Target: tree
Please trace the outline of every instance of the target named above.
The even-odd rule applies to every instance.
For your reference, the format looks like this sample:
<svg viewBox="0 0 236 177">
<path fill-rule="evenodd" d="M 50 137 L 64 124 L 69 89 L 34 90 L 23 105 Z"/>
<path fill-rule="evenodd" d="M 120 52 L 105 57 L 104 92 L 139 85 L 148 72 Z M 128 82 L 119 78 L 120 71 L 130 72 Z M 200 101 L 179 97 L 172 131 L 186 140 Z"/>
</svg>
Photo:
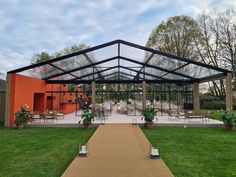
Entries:
<svg viewBox="0 0 236 177">
<path fill-rule="evenodd" d="M 174 54 L 178 56 L 184 57 L 192 59 L 198 59 L 198 56 L 195 49 L 195 38 L 198 38 L 201 34 L 200 30 L 198 29 L 198 25 L 196 21 L 190 17 L 186 16 L 176 16 L 168 19 L 167 22 L 163 22 L 154 29 L 149 37 L 148 42 L 147 40 L 146 46 L 149 47 L 157 49 L 161 51 Z"/>
<path fill-rule="evenodd" d="M 70 54 L 76 52 L 89 48 L 89 46 L 85 44 L 82 43 L 77 45 L 75 44 L 70 47 L 67 47 L 51 55 L 46 52 L 37 53 L 33 55 L 32 62 L 33 63 L 38 63 L 50 60 L 51 59 L 56 58 L 61 56 Z"/>
<path fill-rule="evenodd" d="M 222 67 L 222 61 L 220 58 L 220 23 L 219 23 L 216 9 L 212 12 L 207 14 L 204 13 L 198 17 L 198 26 L 202 33 L 200 39 L 196 40 L 195 41 L 196 46 L 198 54 L 201 59 L 202 62 L 213 65 L 217 67 Z M 223 80 L 218 80 L 220 81 L 216 81 L 208 82 L 209 86 L 209 89 L 212 94 L 212 95 L 217 96 L 224 97 L 225 93 L 225 88 Z"/>
<path fill-rule="evenodd" d="M 43 52 L 34 54 L 32 61 L 33 65 L 35 63 L 39 63 L 53 59 L 61 56 L 66 55 L 83 50 L 90 47 L 86 45 L 86 44 L 81 43 L 83 44 L 73 45 L 70 47 L 65 48 L 60 51 L 55 53 L 51 55 L 46 52 Z M 85 60 L 85 56 L 81 55 L 77 55 L 79 56 L 72 57 L 68 59 L 62 60 L 54 63 L 56 66 L 64 70 L 69 70 L 82 65 L 85 65 L 91 62 L 86 58 Z M 45 65 L 42 66 L 34 69 L 34 73 L 40 73 L 41 76 L 45 77 L 49 76 L 53 73 L 55 73 L 55 68 L 51 66 Z M 80 72 L 80 74 L 82 73 L 87 74 L 85 70 L 84 70 Z M 92 61 L 94 57 L 90 57 Z"/>
<path fill-rule="evenodd" d="M 234 89 L 236 89 L 236 78 L 235 80 L 236 74 L 236 11 L 232 9 L 231 9 L 224 12 L 219 12 L 220 30 L 220 54 L 222 58 L 226 69 L 230 69 L 232 71 L 234 80 Z"/>
<path fill-rule="evenodd" d="M 40 52 L 42 53 L 37 53 L 33 55 L 32 62 L 33 63 L 38 63 L 50 60 L 51 58 L 52 60 L 52 56 L 51 56 L 46 52 Z"/>
<path fill-rule="evenodd" d="M 83 50 L 87 49 L 88 47 L 89 49 L 89 46 L 83 43 L 77 45 L 75 44 L 70 47 L 67 47 L 58 52 L 57 51 L 54 55 L 54 57 L 59 57 L 65 55 L 66 55 L 77 52 Z"/>
<path fill-rule="evenodd" d="M 236 74 L 236 28 L 235 24 L 236 14 L 234 10 L 228 10 L 224 12 L 218 10 L 214 10 L 207 14 L 204 13 L 199 16 L 198 20 L 198 24 L 201 31 L 203 35 L 201 36 L 200 40 L 196 41 L 195 42 L 199 56 L 203 62 L 209 64 L 219 67 L 232 70 L 234 79 Z M 218 81 L 213 81 L 211 85 L 209 82 L 209 88 L 212 94 L 216 96 L 225 96 L 225 86 L 223 80 Z M 236 88 L 235 78 L 234 80 L 234 87 Z"/>
</svg>

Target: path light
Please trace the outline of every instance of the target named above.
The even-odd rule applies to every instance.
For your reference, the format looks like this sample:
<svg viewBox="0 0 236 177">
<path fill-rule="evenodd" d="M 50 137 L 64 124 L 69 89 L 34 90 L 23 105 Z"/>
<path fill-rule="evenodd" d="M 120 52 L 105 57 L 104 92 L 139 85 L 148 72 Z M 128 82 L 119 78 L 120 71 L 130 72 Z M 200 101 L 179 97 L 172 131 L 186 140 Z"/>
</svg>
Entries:
<svg viewBox="0 0 236 177">
<path fill-rule="evenodd" d="M 149 154 L 151 159 L 161 158 L 160 157 L 160 149 L 154 146 L 153 147 L 150 143 L 150 150 Z"/>
<path fill-rule="evenodd" d="M 79 144 L 79 151 L 78 156 L 87 157 L 88 155 L 88 144 Z"/>
<path fill-rule="evenodd" d="M 137 125 L 137 118 L 132 118 L 132 125 Z"/>
</svg>

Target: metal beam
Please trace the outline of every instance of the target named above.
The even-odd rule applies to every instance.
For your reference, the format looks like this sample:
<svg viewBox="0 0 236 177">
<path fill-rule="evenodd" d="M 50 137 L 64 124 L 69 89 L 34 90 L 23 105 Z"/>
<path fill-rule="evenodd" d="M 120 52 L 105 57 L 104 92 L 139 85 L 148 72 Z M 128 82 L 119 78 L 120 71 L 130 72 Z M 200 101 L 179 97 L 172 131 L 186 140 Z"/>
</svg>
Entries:
<svg viewBox="0 0 236 177">
<path fill-rule="evenodd" d="M 119 66 L 115 66 L 113 67 L 112 67 L 102 70 L 92 73 L 87 74 L 76 78 L 77 79 L 72 79 L 70 80 L 74 80 L 83 79 L 85 77 L 91 76 L 92 75 L 99 74 L 103 72 L 111 70 L 116 68 Z"/>
<path fill-rule="evenodd" d="M 110 77 L 106 80 L 113 80 L 113 79 L 117 80 L 117 77 L 115 76 L 111 77 Z M 121 75 L 120 77 L 125 79 L 129 80 L 131 79 L 125 76 Z"/>
<path fill-rule="evenodd" d="M 140 77 L 138 76 L 142 73 L 140 73 L 145 66 L 151 59 L 155 54 L 153 52 L 145 62 L 137 74 L 136 77 Z"/>
<path fill-rule="evenodd" d="M 188 63 L 187 63 L 171 71 L 174 72 L 190 64 Z M 170 73 L 167 73 L 163 75 L 162 74 L 161 78 L 169 74 Z"/>
<path fill-rule="evenodd" d="M 218 80 L 225 79 L 227 74 L 221 73 L 219 74 L 214 75 L 210 76 L 207 76 L 199 79 L 201 80 L 199 81 L 200 83 L 214 81 L 214 80 Z"/>
<path fill-rule="evenodd" d="M 139 74 L 143 74 L 156 78 L 157 79 L 168 80 L 170 79 L 165 79 L 149 73 L 140 72 L 141 73 Z M 132 71 L 137 72 L 139 72 L 139 71 L 126 67 L 122 66 L 119 67 Z M 135 78 L 133 79 L 138 79 L 136 78 Z"/>
<path fill-rule="evenodd" d="M 63 60 L 69 58 L 79 55 L 93 51 L 99 49 L 113 45 L 118 43 L 121 40 L 115 40 L 113 41 L 99 45 L 83 50 L 70 54 L 66 55 L 56 58 L 43 62 L 35 64 L 30 65 L 17 69 L 9 71 L 8 73 L 15 73 L 24 71 L 30 69 L 41 66 L 47 64 Z"/>
<path fill-rule="evenodd" d="M 62 71 L 65 72 L 65 70 L 61 68 L 56 66 L 56 65 L 50 63 L 49 65 L 50 65 L 56 68 L 57 69 Z M 70 73 L 68 74 L 76 78 L 78 77 Z"/>
<path fill-rule="evenodd" d="M 69 58 L 79 55 L 83 54 L 99 49 L 113 45 L 118 43 L 136 48 L 153 53 L 171 58 L 172 58 L 186 62 L 187 62 L 200 66 L 226 73 L 231 73 L 231 71 L 214 66 L 199 62 L 193 60 L 187 59 L 183 57 L 179 57 L 175 55 L 163 52 L 153 49 L 142 46 L 129 42 L 121 40 L 116 40 L 106 43 L 93 47 L 80 51 L 70 54 L 66 55 L 56 58 L 43 62 L 26 66 L 27 67 L 24 67 L 7 72 L 10 73 L 15 73 L 23 71 L 37 67 L 51 63 L 52 63 L 63 60 Z M 143 63 L 142 64 L 143 66 Z"/>
<path fill-rule="evenodd" d="M 163 68 L 157 67 L 159 66 L 155 66 L 148 64 L 146 64 L 146 66 L 152 68 L 163 71 L 171 73 L 177 75 L 187 78 L 192 79 L 190 80 L 195 80 L 195 81 L 198 79 L 187 75 L 175 72 L 173 72 L 169 70 Z M 137 64 L 141 64 L 143 63 L 132 59 L 131 59 L 124 57 L 119 57 L 127 61 L 132 62 Z"/>
<path fill-rule="evenodd" d="M 145 47 L 140 45 L 125 41 L 121 40 L 118 40 L 119 43 L 130 46 L 136 48 L 147 51 L 153 53 L 157 54 L 171 58 L 172 58 L 186 62 L 188 62 L 199 66 L 206 67 L 210 69 L 218 70 L 218 71 L 227 73 L 228 72 L 232 72 L 230 71 L 225 69 L 219 68 L 215 66 L 210 65 L 203 63 L 192 60 L 182 57 L 181 57 L 171 54 L 159 51 L 151 48 Z"/>
<path fill-rule="evenodd" d="M 83 54 L 88 61 L 92 64 L 94 64 L 92 60 L 91 61 L 90 57 L 85 53 Z M 94 66 L 94 68 L 97 72 L 99 70 Z M 102 78 L 104 77 L 100 74 L 98 75 Z"/>
<path fill-rule="evenodd" d="M 54 75 L 44 78 L 42 79 L 46 80 L 56 77 L 66 74 L 77 71 L 88 68 L 98 65 L 104 63 L 117 59 L 117 55 L 116 57 L 112 57 L 105 60 L 100 61 L 89 65 L 83 66 L 70 70 L 67 71 L 63 73 L 54 74 Z"/>
<path fill-rule="evenodd" d="M 49 84 L 91 84 L 93 80 L 80 80 L 76 81 L 60 80 L 49 80 L 45 82 Z M 95 79 L 96 83 L 102 84 L 109 83 L 115 84 L 124 83 L 122 84 L 131 83 L 135 84 L 139 83 L 142 83 L 143 80 L 96 80 Z M 193 81 L 189 80 L 190 81 L 176 80 L 171 80 L 167 81 L 159 80 L 145 80 L 147 84 L 148 83 L 167 83 L 184 84 L 190 84 L 194 83 Z"/>
</svg>

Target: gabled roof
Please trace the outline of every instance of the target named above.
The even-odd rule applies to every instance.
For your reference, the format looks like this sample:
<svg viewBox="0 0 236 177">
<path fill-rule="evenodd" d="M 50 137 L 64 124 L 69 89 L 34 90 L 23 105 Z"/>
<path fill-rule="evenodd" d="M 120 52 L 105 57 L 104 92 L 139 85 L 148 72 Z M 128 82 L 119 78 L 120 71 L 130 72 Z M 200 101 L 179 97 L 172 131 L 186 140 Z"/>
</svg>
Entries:
<svg viewBox="0 0 236 177">
<path fill-rule="evenodd" d="M 226 75 L 230 71 L 210 65 L 188 59 L 159 51 L 122 40 L 116 40 L 67 55 L 62 56 L 51 60 L 10 71 L 7 73 L 19 73 L 38 78 L 43 79 L 48 83 L 73 83 L 77 84 L 82 83 L 89 83 L 93 81 L 100 83 L 117 83 L 124 82 L 137 83 L 146 80 L 147 82 L 160 83 L 186 83 L 203 82 L 207 80 Z"/>
</svg>

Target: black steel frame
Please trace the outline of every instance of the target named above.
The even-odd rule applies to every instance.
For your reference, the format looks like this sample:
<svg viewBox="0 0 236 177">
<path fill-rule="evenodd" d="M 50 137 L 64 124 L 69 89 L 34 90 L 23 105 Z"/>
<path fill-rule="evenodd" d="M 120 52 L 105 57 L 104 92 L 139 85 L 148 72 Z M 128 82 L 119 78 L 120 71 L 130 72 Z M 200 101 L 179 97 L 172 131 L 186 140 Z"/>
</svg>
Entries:
<svg viewBox="0 0 236 177">
<path fill-rule="evenodd" d="M 221 76 L 225 76 L 231 71 L 203 63 L 181 57 L 175 56 L 175 55 L 163 52 L 153 49 L 122 40 L 116 40 L 106 43 L 77 52 L 59 57 L 51 60 L 31 65 L 14 70 L 7 72 L 10 73 L 17 73 L 38 67 L 40 66 L 49 65 L 60 71 L 60 73 L 54 74 L 50 76 L 42 78 L 46 83 L 55 84 L 81 84 L 90 83 L 95 80 L 98 83 L 140 83 L 144 80 L 148 83 L 166 83 L 187 84 L 191 84 L 197 82 L 203 82 L 207 80 L 212 79 L 212 80 Z M 192 64 L 221 72 L 214 75 L 200 78 L 196 78 L 186 74 L 179 73 L 176 71 L 190 64 Z M 148 63 L 151 61 L 154 55 L 159 55 L 171 58 L 182 61 L 186 63 L 179 67 L 175 69 L 170 70 L 154 65 Z M 121 44 L 125 46 L 131 47 L 152 53 L 145 61 L 141 62 L 134 59 L 121 56 L 120 52 L 121 48 L 120 46 Z M 93 62 L 87 53 L 95 51 L 112 45 L 117 45 L 117 56 L 105 59 L 101 61 Z M 73 69 L 65 70 L 59 67 L 54 64 L 56 62 L 74 57 L 79 55 L 83 55 L 89 63 L 88 65 L 79 67 Z M 110 61 L 117 60 L 117 65 L 105 68 L 101 70 L 97 65 L 109 62 Z M 82 70 L 89 68 L 93 68 L 93 72 L 80 76 L 73 74 L 73 72 Z M 122 60 L 136 64 L 140 65 L 138 70 L 134 69 L 135 67 L 128 67 L 122 65 Z M 68 74 L 74 77 L 74 79 L 66 80 L 51 80 L 51 79 Z M 148 72 L 146 68 L 151 68 L 157 71 L 161 71 L 166 73 L 161 75 L 157 75 Z M 163 78 L 169 74 L 173 74 L 185 78 L 183 79 L 169 79 Z M 137 73 L 134 75 L 120 72 L 121 68 Z M 104 72 L 108 71 L 117 68 L 118 72 L 108 74 L 104 75 Z M 118 77 L 112 77 L 108 79 L 105 79 L 105 76 L 114 74 Z M 150 76 L 156 79 L 149 80 L 144 77 L 146 76 Z M 132 79 L 130 79 L 122 75 L 128 75 L 132 77 Z M 93 76 L 93 79 L 89 79 L 88 76 Z M 140 74 L 143 74 L 143 78 L 140 77 Z M 98 77 L 94 77 L 97 73 Z"/>
</svg>

